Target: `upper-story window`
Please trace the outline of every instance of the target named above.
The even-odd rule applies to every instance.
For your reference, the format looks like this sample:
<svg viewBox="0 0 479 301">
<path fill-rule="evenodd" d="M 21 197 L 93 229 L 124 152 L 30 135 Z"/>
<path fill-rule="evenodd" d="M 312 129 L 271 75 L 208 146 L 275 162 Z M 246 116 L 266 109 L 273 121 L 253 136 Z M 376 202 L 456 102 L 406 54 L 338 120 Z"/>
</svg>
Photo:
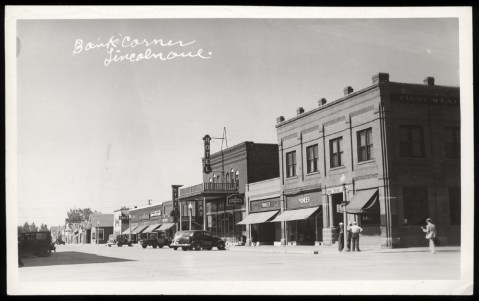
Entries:
<svg viewBox="0 0 479 301">
<path fill-rule="evenodd" d="M 343 165 L 343 139 L 344 138 L 340 137 L 335 139 L 330 140 L 330 166 L 331 168 L 338 167 Z"/>
<path fill-rule="evenodd" d="M 210 184 L 211 183 L 213 182 L 213 178 L 210 177 L 209 180 Z"/>
<path fill-rule="evenodd" d="M 419 158 L 425 156 L 424 149 L 424 141 L 423 130 L 422 126 L 409 126 L 401 125 L 399 128 L 400 152 L 401 157 L 415 157 Z"/>
<path fill-rule="evenodd" d="M 358 158 L 358 162 L 366 161 L 369 160 L 373 159 L 373 151 L 372 132 L 372 128 L 370 128 L 360 131 L 357 132 L 357 136 Z"/>
<path fill-rule="evenodd" d="M 213 174 L 212 182 L 214 183 L 218 182 L 216 180 L 216 174 Z"/>
<path fill-rule="evenodd" d="M 316 144 L 317 145 L 313 145 L 306 148 L 307 162 L 307 173 L 310 173 L 318 171 L 318 145 Z"/>
<path fill-rule="evenodd" d="M 236 171 L 235 176 L 235 182 L 238 186 L 239 184 L 239 171 Z"/>
<path fill-rule="evenodd" d="M 220 183 L 220 175 L 216 175 L 216 183 Z"/>
<path fill-rule="evenodd" d="M 230 173 L 226 173 L 225 178 L 225 182 L 228 183 L 230 182 Z"/>
<path fill-rule="evenodd" d="M 450 128 L 445 128 L 445 148 L 446 158 L 451 159 L 459 159 L 460 157 L 460 128 L 456 127 L 448 127 Z"/>
<path fill-rule="evenodd" d="M 286 153 L 286 177 L 292 177 L 296 176 L 296 151 L 294 151 Z"/>
</svg>

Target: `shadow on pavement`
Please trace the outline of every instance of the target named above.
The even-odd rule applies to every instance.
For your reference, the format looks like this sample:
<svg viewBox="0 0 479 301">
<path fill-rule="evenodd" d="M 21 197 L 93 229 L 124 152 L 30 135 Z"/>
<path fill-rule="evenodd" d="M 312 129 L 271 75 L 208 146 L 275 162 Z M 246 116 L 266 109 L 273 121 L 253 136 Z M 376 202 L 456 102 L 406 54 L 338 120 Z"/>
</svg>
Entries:
<svg viewBox="0 0 479 301">
<path fill-rule="evenodd" d="M 51 266 L 56 265 L 68 265 L 81 264 L 104 263 L 122 262 L 129 261 L 135 261 L 133 260 L 102 256 L 97 255 L 88 253 L 78 252 L 56 252 L 47 257 L 22 257 L 23 267 Z"/>
</svg>

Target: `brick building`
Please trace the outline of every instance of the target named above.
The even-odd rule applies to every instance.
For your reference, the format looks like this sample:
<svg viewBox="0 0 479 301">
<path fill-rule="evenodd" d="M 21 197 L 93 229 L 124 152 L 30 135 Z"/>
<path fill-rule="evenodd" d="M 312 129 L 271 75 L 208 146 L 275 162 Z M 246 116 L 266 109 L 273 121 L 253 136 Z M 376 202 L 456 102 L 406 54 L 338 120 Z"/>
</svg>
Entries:
<svg viewBox="0 0 479 301">
<path fill-rule="evenodd" d="M 157 204 L 151 204 L 146 206 L 129 209 L 129 227 L 124 230 L 121 234 L 128 235 L 134 241 L 136 241 L 138 236 L 144 233 L 150 233 L 154 231 L 164 231 L 169 237 L 173 234 L 169 232 L 176 229 L 174 220 L 171 215 L 172 207 L 172 201 L 168 201 Z"/>
<path fill-rule="evenodd" d="M 202 225 L 204 229 L 212 232 L 216 235 L 227 238 L 234 242 L 245 242 L 247 234 L 245 226 L 237 223 L 246 217 L 244 197 L 246 184 L 273 178 L 279 176 L 277 144 L 262 144 L 251 142 L 244 142 L 211 155 L 210 159 L 212 171 L 207 174 L 203 172 L 203 183 L 193 186 L 181 188 L 179 196 L 180 212 L 183 220 L 188 217 L 183 214 L 189 210 L 189 204 L 197 217 L 196 222 Z M 237 196 L 235 204 L 230 200 L 233 195 Z M 206 208 L 206 214 L 204 214 L 203 208 Z"/>
<path fill-rule="evenodd" d="M 389 73 L 380 73 L 372 77 L 372 85 L 356 92 L 350 87 L 346 87 L 342 98 L 328 103 L 324 98 L 319 100 L 317 108 L 307 112 L 299 107 L 294 118 L 286 120 L 282 116 L 278 118 L 276 127 L 278 135 L 281 189 L 281 213 L 271 221 L 281 223 L 282 244 L 313 244 L 320 241 L 327 245 L 336 242 L 338 222 L 343 221 L 343 211 L 346 207 L 348 221 L 356 220 L 364 229 L 361 239 L 361 244 L 389 247 L 408 246 L 423 246 L 427 243 L 419 226 L 425 224 L 425 218 L 430 217 L 437 226 L 441 242 L 445 244 L 460 244 L 461 181 L 460 176 L 460 127 L 459 88 L 434 85 L 434 78 L 428 76 L 422 84 L 397 83 L 389 81 Z"/>
</svg>

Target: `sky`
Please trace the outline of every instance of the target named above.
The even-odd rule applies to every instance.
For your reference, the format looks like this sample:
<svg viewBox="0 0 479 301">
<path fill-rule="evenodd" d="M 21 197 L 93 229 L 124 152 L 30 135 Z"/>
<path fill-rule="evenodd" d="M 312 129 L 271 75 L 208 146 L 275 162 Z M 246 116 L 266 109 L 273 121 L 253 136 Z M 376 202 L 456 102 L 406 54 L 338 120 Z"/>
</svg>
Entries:
<svg viewBox="0 0 479 301">
<path fill-rule="evenodd" d="M 151 199 L 154 204 L 171 200 L 171 184 L 194 185 L 202 182 L 203 135 L 221 137 L 225 126 L 229 147 L 247 140 L 262 143 L 277 143 L 275 123 L 278 116 L 294 117 L 297 108 L 301 106 L 307 111 L 317 107 L 317 100 L 323 97 L 330 102 L 342 97 L 344 87 L 350 86 L 357 91 L 372 84 L 372 76 L 380 71 L 389 73 L 391 82 L 421 83 L 426 76 L 433 76 L 437 85 L 459 86 L 459 36 L 457 19 L 451 18 L 431 19 L 129 19 L 105 20 L 17 20 L 17 119 L 18 225 L 26 222 L 45 223 L 50 226 L 63 224 L 69 208 L 90 208 L 107 214 L 124 206 L 145 206 Z M 105 66 L 111 48 L 118 55 L 145 52 L 148 47 L 154 53 L 201 53 L 204 57 L 178 57 L 168 60 L 152 59 L 113 62 Z M 141 41 L 159 39 L 176 45 L 143 45 L 122 47 L 121 42 L 125 37 Z M 212 140 L 212 153 L 221 150 L 221 140 Z M 114 46 L 106 47 L 110 38 L 119 40 Z M 82 40 L 82 51 L 77 47 Z"/>
</svg>

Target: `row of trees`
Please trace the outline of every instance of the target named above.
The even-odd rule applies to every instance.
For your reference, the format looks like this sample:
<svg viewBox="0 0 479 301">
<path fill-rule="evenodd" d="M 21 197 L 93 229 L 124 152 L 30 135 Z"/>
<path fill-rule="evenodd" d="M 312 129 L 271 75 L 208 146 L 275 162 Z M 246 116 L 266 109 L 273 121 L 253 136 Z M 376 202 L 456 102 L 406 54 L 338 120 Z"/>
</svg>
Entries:
<svg viewBox="0 0 479 301">
<path fill-rule="evenodd" d="M 22 225 L 24 226 L 17 226 L 18 233 L 32 232 L 45 231 L 49 231 L 49 229 L 47 225 L 42 223 L 39 228 L 33 221 L 30 225 L 27 221 Z"/>
</svg>

